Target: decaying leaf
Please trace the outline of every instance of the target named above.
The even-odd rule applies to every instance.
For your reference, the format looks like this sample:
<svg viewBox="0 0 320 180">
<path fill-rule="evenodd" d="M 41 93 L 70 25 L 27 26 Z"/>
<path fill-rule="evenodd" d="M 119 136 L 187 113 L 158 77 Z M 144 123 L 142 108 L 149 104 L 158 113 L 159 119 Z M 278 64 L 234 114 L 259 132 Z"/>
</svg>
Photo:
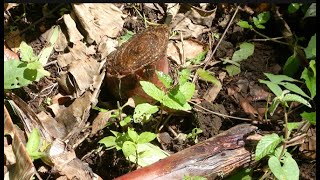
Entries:
<svg viewBox="0 0 320 180">
<path fill-rule="evenodd" d="M 77 28 L 76 25 L 76 24 L 73 18 L 70 14 L 65 14 L 63 17 L 64 22 L 66 25 L 68 33 L 69 38 L 69 42 L 71 42 L 75 44 L 82 40 L 84 38 Z"/>
<path fill-rule="evenodd" d="M 94 41 L 98 44 L 103 36 L 116 37 L 122 29 L 124 22 L 123 18 L 126 17 L 118 7 L 113 4 L 109 3 L 98 4 L 92 3 L 82 3 L 78 4 L 72 4 L 73 9 L 75 13 L 81 24 L 87 33 L 86 41 L 90 44 L 94 42 Z"/>
<path fill-rule="evenodd" d="M 191 37 L 196 38 L 201 34 L 204 32 L 205 27 L 203 26 L 192 23 L 192 21 L 187 17 L 185 17 L 185 14 L 180 13 L 179 12 L 173 20 L 172 24 L 176 24 L 175 25 L 173 29 L 175 31 L 179 31 L 183 33 L 183 38 Z M 172 37 L 170 38 L 172 39 L 181 39 L 180 35 L 176 35 Z"/>
</svg>

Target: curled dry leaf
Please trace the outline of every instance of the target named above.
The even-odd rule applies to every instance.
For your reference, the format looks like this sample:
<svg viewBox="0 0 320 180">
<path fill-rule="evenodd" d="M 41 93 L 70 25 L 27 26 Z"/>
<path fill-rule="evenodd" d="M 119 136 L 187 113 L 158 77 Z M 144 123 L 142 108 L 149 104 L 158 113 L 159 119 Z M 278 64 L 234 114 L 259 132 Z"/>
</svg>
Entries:
<svg viewBox="0 0 320 180">
<path fill-rule="evenodd" d="M 183 32 L 183 38 L 185 39 L 189 37 L 198 38 L 198 36 L 204 32 L 205 27 L 203 26 L 192 23 L 192 21 L 187 17 L 185 17 L 185 14 L 180 13 L 176 15 L 177 16 L 173 19 L 172 26 L 174 27 L 173 30 Z M 176 35 L 172 37 L 170 38 L 172 39 L 181 39 L 180 35 Z"/>
<path fill-rule="evenodd" d="M 98 52 L 101 53 L 101 59 L 105 59 L 110 53 L 116 50 L 116 48 L 118 45 L 119 44 L 118 41 L 113 39 L 106 36 L 104 36 L 101 41 L 101 42 L 98 47 Z"/>
<path fill-rule="evenodd" d="M 65 14 L 64 16 L 63 14 L 63 19 L 67 29 L 69 40 L 69 42 L 72 42 L 74 44 L 78 43 L 80 41 L 84 38 L 77 28 L 76 25 L 76 24 L 73 18 L 70 14 Z"/>
<path fill-rule="evenodd" d="M 216 14 L 216 8 L 210 11 L 205 11 L 196 7 L 193 7 L 190 9 L 191 13 L 186 15 L 188 16 L 187 17 L 194 23 L 199 25 L 203 25 L 209 27 L 213 26 L 212 25 L 213 19 L 215 18 Z"/>
<path fill-rule="evenodd" d="M 19 58 L 17 54 L 12 51 L 8 48 L 7 48 L 5 44 L 4 45 L 4 61 L 13 60 L 19 60 Z"/>
</svg>

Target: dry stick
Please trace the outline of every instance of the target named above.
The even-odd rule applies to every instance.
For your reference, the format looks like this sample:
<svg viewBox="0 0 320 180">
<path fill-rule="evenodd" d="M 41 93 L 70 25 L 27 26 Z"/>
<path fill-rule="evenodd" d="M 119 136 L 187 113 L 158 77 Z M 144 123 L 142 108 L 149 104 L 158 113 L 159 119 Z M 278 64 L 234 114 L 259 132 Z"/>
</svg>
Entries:
<svg viewBox="0 0 320 180">
<path fill-rule="evenodd" d="M 45 19 L 54 12 L 58 10 L 62 5 L 63 5 L 65 4 L 60 4 L 58 5 L 52 10 L 47 14 L 46 14 L 41 18 L 40 19 L 33 23 L 29 26 L 18 33 L 12 36 L 12 38 L 13 38 L 19 35 L 19 36 L 24 33 L 30 29 L 34 26 L 36 25 Z"/>
<path fill-rule="evenodd" d="M 224 32 L 219 40 L 219 41 L 215 48 L 208 58 L 207 57 L 203 63 L 205 64 L 204 69 L 207 67 L 209 61 L 210 61 L 217 50 L 224 37 L 226 34 L 226 33 L 231 25 L 239 9 L 239 7 L 238 5 L 229 23 Z M 195 83 L 195 81 L 196 81 L 198 77 L 198 74 L 197 71 L 194 77 L 192 82 Z"/>
<path fill-rule="evenodd" d="M 233 116 L 227 115 L 220 113 L 215 112 L 205 108 L 197 104 L 190 101 L 188 102 L 202 109 L 215 115 L 220 116 L 224 118 L 228 118 L 241 120 L 248 121 L 252 121 L 252 119 L 246 118 L 242 118 Z"/>
</svg>

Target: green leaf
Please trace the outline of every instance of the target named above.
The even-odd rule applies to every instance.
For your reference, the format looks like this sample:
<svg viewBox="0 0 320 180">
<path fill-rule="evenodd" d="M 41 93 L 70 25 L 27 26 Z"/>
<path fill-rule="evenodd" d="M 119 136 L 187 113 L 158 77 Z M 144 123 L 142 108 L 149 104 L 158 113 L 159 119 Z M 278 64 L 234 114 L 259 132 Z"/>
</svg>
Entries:
<svg viewBox="0 0 320 180">
<path fill-rule="evenodd" d="M 191 72 L 189 69 L 184 69 L 180 71 L 179 74 L 179 80 L 178 80 L 180 85 L 182 85 L 187 82 L 190 76 Z"/>
<path fill-rule="evenodd" d="M 169 91 L 168 96 L 172 99 L 178 103 L 183 106 L 186 103 L 186 99 L 183 93 L 179 90 L 180 86 L 178 85 L 176 86 Z"/>
<path fill-rule="evenodd" d="M 259 80 L 260 83 L 266 84 L 271 91 L 278 97 L 279 97 L 281 96 L 283 91 L 282 90 L 279 85 L 273 82 L 263 80 Z"/>
<path fill-rule="evenodd" d="M 136 154 L 136 144 L 132 143 L 134 142 L 129 141 L 125 141 L 123 144 L 122 149 L 124 155 L 127 159 L 130 155 Z"/>
<path fill-rule="evenodd" d="M 144 103 L 137 105 L 134 111 L 134 113 L 133 118 L 135 123 L 139 123 L 141 122 L 148 121 L 152 115 L 153 114 L 157 112 L 159 110 L 157 106 L 150 105 L 149 103 Z"/>
<path fill-rule="evenodd" d="M 56 42 L 57 41 L 60 29 L 60 27 L 59 26 L 55 26 L 51 32 L 51 35 L 48 42 L 49 42 L 49 43 L 48 47 L 47 47 L 43 49 L 42 50 L 39 54 L 38 57 L 39 57 L 39 61 L 42 65 L 42 66 L 46 65 L 50 55 L 51 54 Z"/>
<path fill-rule="evenodd" d="M 254 50 L 254 44 L 246 42 L 244 42 L 240 44 L 240 49 L 234 52 L 233 57 L 232 55 L 232 60 L 236 62 L 239 62 L 246 59 L 253 54 Z"/>
<path fill-rule="evenodd" d="M 129 137 L 130 137 L 133 142 L 137 142 L 139 137 L 139 134 L 138 136 L 137 132 L 130 128 L 128 128 L 128 132 L 127 132 Z"/>
<path fill-rule="evenodd" d="M 169 88 L 172 84 L 173 80 L 172 79 L 169 75 L 164 73 L 160 71 L 156 71 L 157 76 L 159 80 L 163 83 L 166 88 Z"/>
<path fill-rule="evenodd" d="M 305 17 L 304 15 L 303 19 L 309 17 L 316 17 L 316 3 L 312 3 L 309 7 L 305 14 Z"/>
<path fill-rule="evenodd" d="M 303 118 L 302 119 L 309 121 L 312 125 L 316 125 L 316 112 L 304 112 L 299 115 Z"/>
<path fill-rule="evenodd" d="M 277 179 L 282 180 L 286 180 L 285 174 L 283 173 L 285 173 L 283 169 L 282 168 L 280 161 L 275 156 L 271 156 L 268 161 L 268 165 L 271 171 Z"/>
<path fill-rule="evenodd" d="M 135 34 L 131 31 L 127 31 L 125 35 L 121 36 L 119 42 L 120 45 L 127 41 L 131 38 L 133 38 L 131 37 Z"/>
<path fill-rule="evenodd" d="M 166 96 L 164 92 L 154 85 L 153 83 L 145 81 L 140 81 L 141 86 L 145 93 L 152 97 L 154 99 L 160 102 L 162 102 L 164 97 Z"/>
<path fill-rule="evenodd" d="M 196 65 L 197 64 L 201 63 L 201 60 L 202 62 L 205 58 L 207 53 L 207 49 L 206 51 L 204 51 L 198 54 L 196 57 L 189 60 L 190 61 L 194 64 Z"/>
<path fill-rule="evenodd" d="M 208 81 L 218 86 L 219 87 L 221 87 L 221 82 L 207 71 L 203 69 L 199 68 L 198 70 L 197 68 L 197 72 L 200 78 L 201 79 L 205 81 Z"/>
<path fill-rule="evenodd" d="M 293 129 L 298 129 L 301 124 L 301 122 L 288 122 L 287 126 L 288 128 L 289 133 L 288 131 L 289 137 Z"/>
<path fill-rule="evenodd" d="M 315 97 L 316 93 L 316 76 L 315 61 L 313 60 L 311 61 L 310 61 L 309 65 L 312 70 L 313 71 L 311 71 L 306 68 L 304 70 L 302 73 L 301 78 L 305 80 L 306 85 L 311 95 L 311 99 L 313 99 Z"/>
<path fill-rule="evenodd" d="M 156 134 L 149 132 L 144 132 L 140 134 L 137 142 L 140 144 L 146 143 L 150 142 L 156 138 L 157 136 Z"/>
<path fill-rule="evenodd" d="M 256 27 L 260 29 L 265 29 L 265 26 L 260 24 L 257 24 Z"/>
<path fill-rule="evenodd" d="M 294 79 L 285 75 L 276 75 L 268 73 L 264 73 L 268 78 L 270 81 L 277 84 L 283 81 L 295 82 L 298 81 Z"/>
<path fill-rule="evenodd" d="M 184 175 L 183 180 L 207 180 L 207 178 L 199 176 L 185 176 Z"/>
<path fill-rule="evenodd" d="M 235 65 L 227 65 L 226 68 L 227 73 L 228 71 L 229 76 L 233 76 L 239 74 L 241 71 L 240 67 L 239 67 Z"/>
<path fill-rule="evenodd" d="M 263 24 L 267 22 L 270 18 L 270 12 L 268 11 L 266 11 L 261 13 L 257 16 L 258 18 L 259 24 Z"/>
<path fill-rule="evenodd" d="M 269 109 L 270 114 L 272 117 L 274 113 L 280 103 L 280 101 L 278 97 L 274 98 L 271 105 Z"/>
<path fill-rule="evenodd" d="M 102 144 L 107 148 L 111 148 L 109 149 L 115 148 L 116 145 L 115 140 L 116 142 L 116 137 L 112 136 L 107 136 L 109 137 L 105 137 L 98 142 L 98 143 Z"/>
<path fill-rule="evenodd" d="M 286 153 L 285 155 L 285 159 L 284 159 L 282 168 L 284 172 L 285 177 L 287 178 L 285 179 L 292 180 L 299 180 L 299 167 L 296 162 L 289 153 Z"/>
<path fill-rule="evenodd" d="M 252 178 L 253 170 L 250 168 L 246 168 L 245 169 L 241 169 L 238 171 L 234 173 L 236 174 L 229 176 L 231 177 L 226 177 L 226 180 L 252 180 Z"/>
<path fill-rule="evenodd" d="M 273 133 L 273 134 L 263 136 L 261 140 L 258 143 L 256 147 L 255 156 L 255 158 L 257 161 L 261 159 L 267 155 L 273 152 L 278 145 L 281 141 L 282 140 L 277 134 Z"/>
<path fill-rule="evenodd" d="M 291 14 L 295 13 L 298 9 L 299 11 L 299 9 L 301 5 L 300 3 L 290 3 L 290 5 L 288 7 L 288 13 Z"/>
<path fill-rule="evenodd" d="M 283 73 L 288 76 L 292 77 L 298 70 L 301 64 L 299 59 L 297 58 L 295 53 L 289 57 L 286 62 L 283 68 Z"/>
<path fill-rule="evenodd" d="M 295 94 L 287 94 L 283 97 L 282 101 L 287 102 L 292 101 L 301 103 L 311 108 L 311 106 L 309 102 L 300 96 Z"/>
<path fill-rule="evenodd" d="M 142 144 L 137 144 L 137 153 L 138 157 L 136 157 L 136 154 L 133 154 L 129 156 L 129 160 L 134 163 L 136 163 L 137 158 L 138 160 L 138 165 L 143 167 L 154 163 L 160 160 L 161 159 L 165 158 L 169 155 L 167 153 L 162 150 L 158 147 L 150 143 L 146 143 Z"/>
<path fill-rule="evenodd" d="M 186 100 L 187 101 L 188 101 L 192 98 L 195 91 L 195 84 L 194 84 L 190 82 L 188 82 L 184 83 L 185 84 L 179 86 L 179 90 L 184 96 Z"/>
<path fill-rule="evenodd" d="M 315 58 L 316 56 L 316 34 L 314 34 L 311 38 L 309 42 L 307 47 L 304 49 L 306 56 L 307 59 Z"/>
<path fill-rule="evenodd" d="M 183 110 L 188 111 L 186 110 L 191 110 L 191 106 L 187 103 L 186 103 L 182 105 L 181 105 L 177 102 L 169 97 L 170 96 L 165 95 L 162 102 L 163 105 L 172 109 L 179 110 Z"/>
<path fill-rule="evenodd" d="M 131 122 L 132 117 L 130 116 L 125 117 L 123 120 L 120 121 L 120 126 L 123 126 L 121 127 L 125 126 Z"/>
<path fill-rule="evenodd" d="M 31 131 L 31 132 L 26 145 L 26 151 L 30 154 L 34 152 L 37 152 L 40 147 L 41 140 L 40 137 L 40 133 L 39 129 L 35 128 Z"/>
<path fill-rule="evenodd" d="M 250 25 L 249 24 L 247 21 L 242 21 L 242 20 L 238 22 L 237 25 L 243 28 L 247 28 L 250 29 L 253 27 Z"/>
<path fill-rule="evenodd" d="M 27 62 L 31 62 L 36 57 L 34 53 L 33 54 L 33 50 L 32 47 L 28 45 L 28 44 L 23 41 L 22 41 L 19 48 L 20 51 L 21 61 Z"/>
<path fill-rule="evenodd" d="M 44 70 L 43 67 L 39 67 L 42 69 L 31 69 L 27 68 L 28 64 L 28 63 L 20 61 L 12 60 L 10 61 L 5 61 L 4 64 L 4 88 L 7 89 L 14 89 L 29 85 L 30 84 L 34 81 L 38 81 L 44 76 L 50 75 L 50 73 Z"/>
<path fill-rule="evenodd" d="M 303 92 L 301 88 L 300 89 L 297 85 L 287 82 L 280 82 L 282 83 L 278 83 L 283 86 L 287 89 L 298 94 L 303 96 L 307 98 L 310 98 L 308 95 Z"/>
</svg>

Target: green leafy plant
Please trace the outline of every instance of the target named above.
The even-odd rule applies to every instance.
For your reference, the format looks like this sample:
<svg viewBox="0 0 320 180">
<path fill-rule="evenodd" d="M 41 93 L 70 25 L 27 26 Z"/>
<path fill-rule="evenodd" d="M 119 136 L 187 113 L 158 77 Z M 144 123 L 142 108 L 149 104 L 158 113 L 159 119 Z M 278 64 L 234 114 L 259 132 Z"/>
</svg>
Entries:
<svg viewBox="0 0 320 180">
<path fill-rule="evenodd" d="M 128 30 L 129 31 L 125 31 L 127 32 L 122 36 L 119 38 L 119 46 L 127 41 L 131 38 L 133 38 L 131 37 L 135 34 L 133 32 Z"/>
<path fill-rule="evenodd" d="M 258 143 L 256 148 L 255 157 L 257 161 L 268 155 L 269 157 L 268 164 L 270 169 L 274 176 L 280 179 L 299 179 L 299 168 L 295 160 L 294 160 L 289 152 L 287 152 L 287 148 L 286 144 L 290 138 L 290 135 L 293 129 L 297 129 L 301 124 L 298 122 L 288 122 L 288 117 L 287 108 L 289 107 L 287 103 L 290 102 L 298 102 L 306 106 L 311 108 L 310 103 L 304 98 L 310 99 L 310 97 L 299 88 L 299 87 L 293 83 L 298 81 L 292 78 L 285 75 L 276 75 L 265 73 L 270 81 L 263 80 L 259 80 L 260 83 L 266 84 L 269 88 L 276 96 L 272 101 L 272 103 L 269 109 L 270 114 L 272 115 L 280 104 L 282 106 L 284 114 L 284 137 L 280 137 L 275 133 L 268 135 L 264 136 Z M 307 119 L 315 119 L 312 114 L 306 113 L 302 115 Z M 283 87 L 284 89 L 280 88 Z"/>
<path fill-rule="evenodd" d="M 204 50 L 206 51 L 201 52 L 195 57 L 191 59 L 186 59 L 186 63 L 182 66 L 186 67 L 190 66 L 192 64 L 194 65 L 199 64 L 204 60 L 208 51 L 209 50 Z"/>
<path fill-rule="evenodd" d="M 122 133 L 114 131 L 111 131 L 114 136 L 109 136 L 104 138 L 99 141 L 99 143 L 104 145 L 108 150 L 115 148 L 117 151 L 121 150 L 126 158 L 130 161 L 137 164 L 141 166 L 146 166 L 151 164 L 155 162 L 168 156 L 168 154 L 163 151 L 158 147 L 150 143 L 150 142 L 156 138 L 156 134 L 149 132 L 144 132 L 139 135 L 137 132 L 130 128 L 129 127 L 127 132 Z"/>
<path fill-rule="evenodd" d="M 288 9 L 287 9 L 289 14 L 292 14 L 299 10 L 302 5 L 301 3 L 290 3 L 288 7 Z"/>
<path fill-rule="evenodd" d="M 172 109 L 179 110 L 185 110 L 183 111 L 191 110 L 191 106 L 187 103 L 192 97 L 195 91 L 195 86 L 192 82 L 187 82 L 185 76 L 188 70 L 185 70 L 179 77 L 179 81 L 180 82 L 175 85 L 173 83 L 173 79 L 168 75 L 162 72 L 156 72 L 159 79 L 164 85 L 168 90 L 165 91 L 158 88 L 157 86 L 150 82 L 146 81 L 140 81 L 140 83 L 144 92 L 154 99 L 158 101 L 164 106 Z"/>
<path fill-rule="evenodd" d="M 30 134 L 30 135 L 27 142 L 26 146 L 26 150 L 31 158 L 32 159 L 34 160 L 39 159 L 47 155 L 45 153 L 44 151 L 44 148 L 46 144 L 45 142 L 40 142 L 42 141 L 40 135 L 39 129 L 35 128 L 34 128 Z"/>
<path fill-rule="evenodd" d="M 200 176 L 185 176 L 184 175 L 183 180 L 207 180 L 207 178 Z"/>
<path fill-rule="evenodd" d="M 233 76 L 239 74 L 241 71 L 240 67 L 240 63 L 241 61 L 246 59 L 251 56 L 254 52 L 254 44 L 246 42 L 244 42 L 240 44 L 240 49 L 234 52 L 233 56 L 232 57 L 230 61 L 229 57 L 220 59 L 224 61 L 222 62 L 225 64 L 227 63 L 232 65 L 226 65 L 226 70 L 230 76 Z"/>
<path fill-rule="evenodd" d="M 259 14 L 257 15 L 259 16 L 253 17 L 253 22 L 255 26 L 256 27 L 260 29 L 265 29 L 265 26 L 262 24 L 265 24 L 270 18 L 270 12 L 268 11 L 264 11 L 266 12 L 263 12 Z M 250 25 L 248 21 L 241 20 L 236 24 L 243 28 L 252 29 L 254 29 L 252 25 Z"/>
<path fill-rule="evenodd" d="M 191 133 L 187 134 L 187 138 L 193 139 L 192 140 L 196 143 L 198 143 L 198 135 L 202 133 L 203 132 L 202 129 L 198 128 L 193 128 Z"/>
<path fill-rule="evenodd" d="M 4 63 L 4 89 L 14 89 L 29 85 L 34 81 L 39 81 L 43 77 L 51 74 L 42 67 L 47 63 L 47 61 L 52 51 L 58 36 L 59 30 L 58 26 L 53 29 L 52 34 L 49 40 L 49 45 L 41 51 L 37 57 L 34 53 L 32 47 L 28 45 L 24 42 L 21 43 L 19 48 L 21 57 L 21 61 L 17 60 L 9 60 Z"/>
</svg>

